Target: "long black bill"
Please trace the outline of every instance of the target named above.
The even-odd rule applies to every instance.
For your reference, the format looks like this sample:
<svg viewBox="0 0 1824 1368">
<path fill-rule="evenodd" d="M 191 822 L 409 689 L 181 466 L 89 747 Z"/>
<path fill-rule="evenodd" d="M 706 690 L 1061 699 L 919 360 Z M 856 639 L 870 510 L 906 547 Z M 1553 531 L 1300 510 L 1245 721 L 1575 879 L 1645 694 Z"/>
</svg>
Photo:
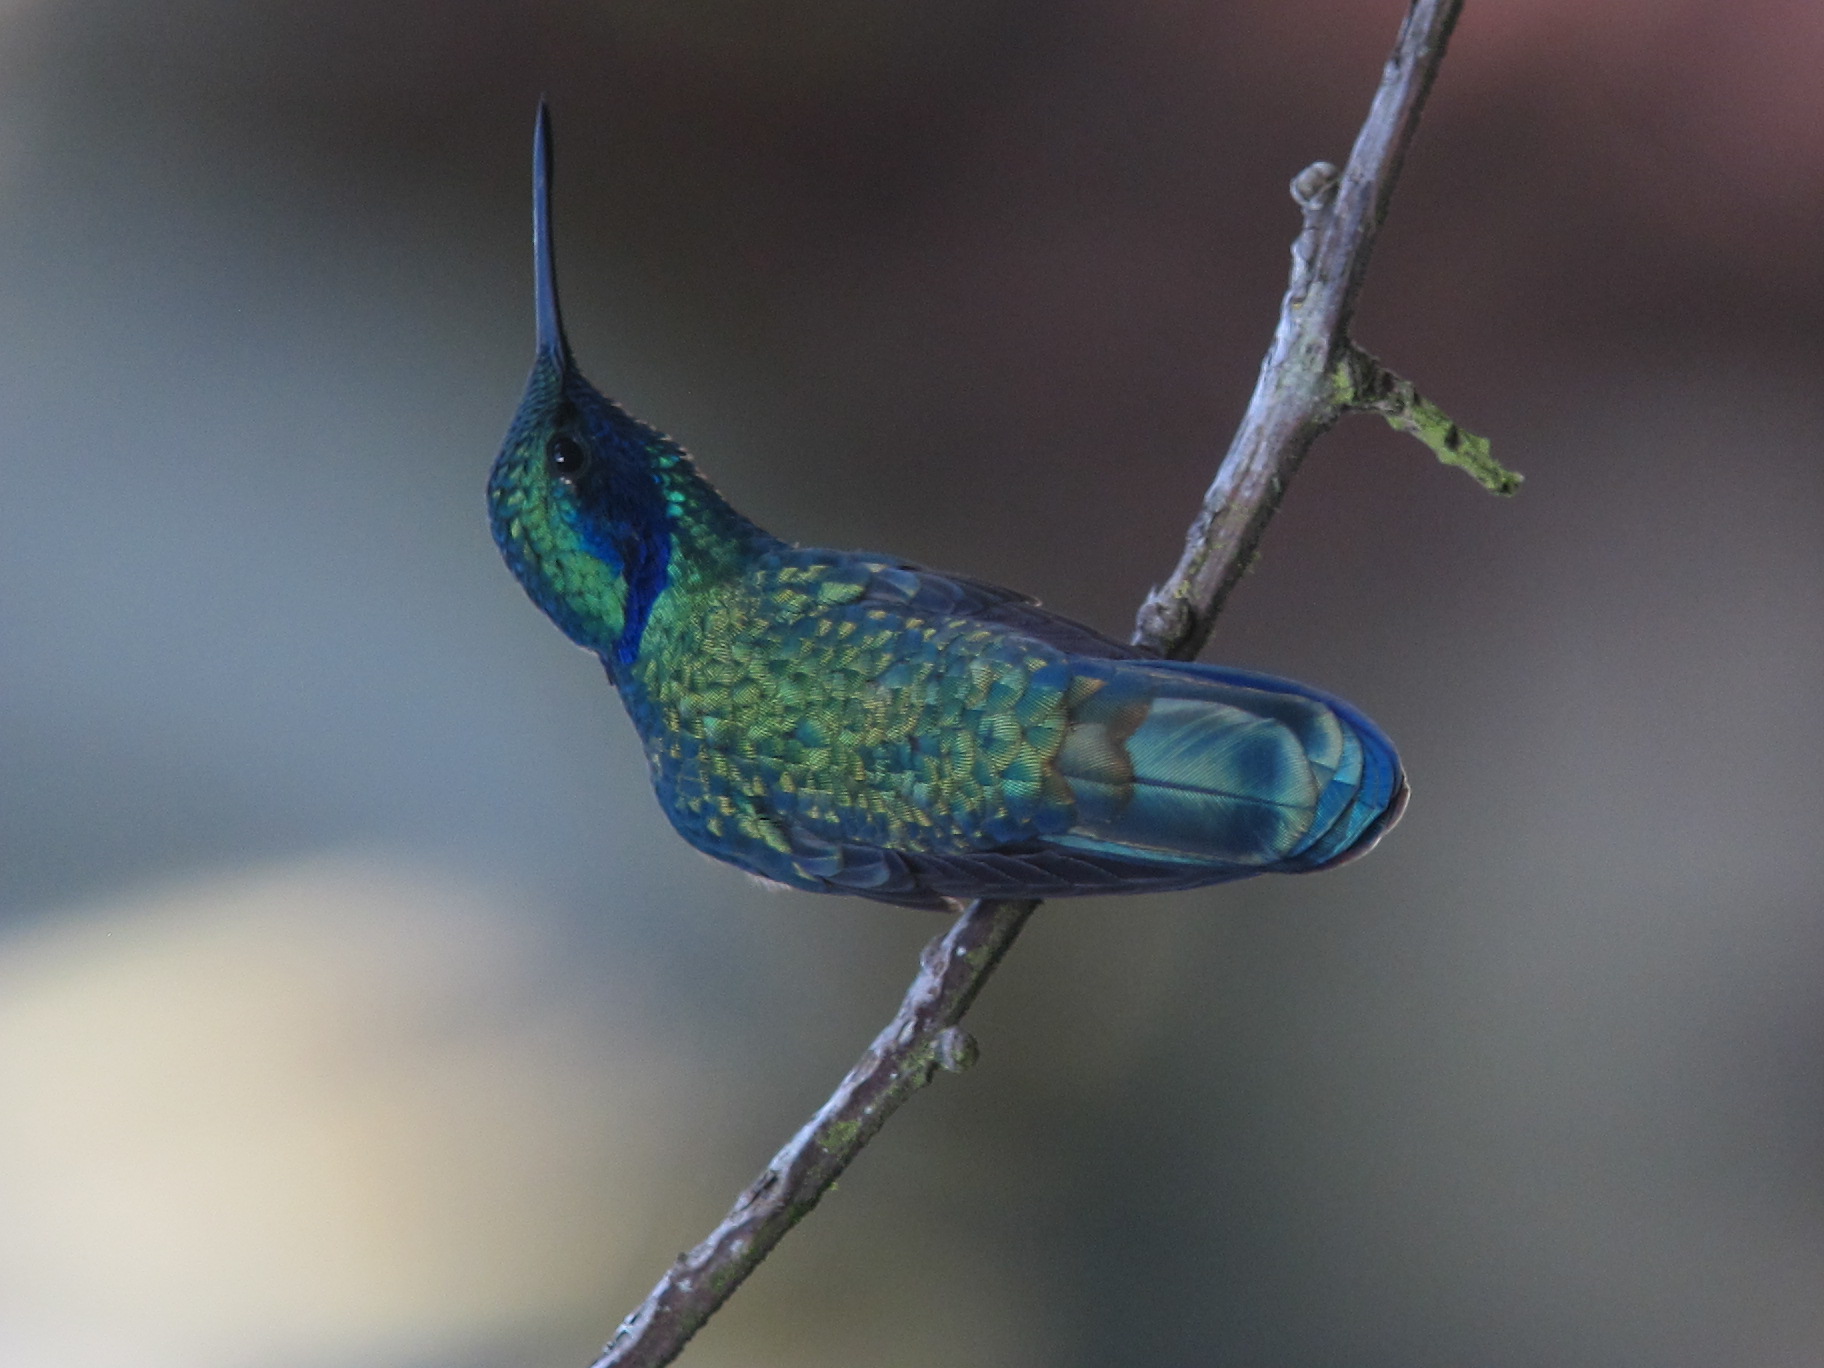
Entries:
<svg viewBox="0 0 1824 1368">
<path fill-rule="evenodd" d="M 561 365 L 568 363 L 570 355 L 562 324 L 558 301 L 552 233 L 551 195 L 552 171 L 552 140 L 549 111 L 545 102 L 540 100 L 535 127 L 533 181 L 534 200 L 533 209 L 537 346 L 540 355 L 548 355 Z"/>
</svg>

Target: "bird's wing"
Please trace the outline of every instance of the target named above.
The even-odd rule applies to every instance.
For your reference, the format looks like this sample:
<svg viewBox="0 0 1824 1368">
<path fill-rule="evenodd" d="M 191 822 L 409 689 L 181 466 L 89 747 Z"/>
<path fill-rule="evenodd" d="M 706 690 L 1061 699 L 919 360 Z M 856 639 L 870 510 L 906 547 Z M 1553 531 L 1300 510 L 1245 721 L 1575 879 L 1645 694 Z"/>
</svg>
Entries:
<svg viewBox="0 0 1824 1368">
<path fill-rule="evenodd" d="M 900 852 L 855 844 L 832 848 L 829 873 L 819 880 L 825 891 L 853 894 L 904 906 L 943 910 L 953 902 L 982 898 L 1025 899 L 1143 891 L 1172 891 L 1246 877 L 1257 871 L 1244 869 L 1214 871 L 1205 866 L 1164 869 L 1155 863 L 1124 862 L 1107 855 L 1086 857 L 1049 847 L 950 852 Z"/>
<path fill-rule="evenodd" d="M 1035 841 L 985 850 L 912 851 L 815 837 L 799 828 L 791 830 L 793 852 L 767 873 L 801 887 L 810 884 L 831 892 L 844 892 L 905 906 L 942 909 L 953 899 L 998 898 L 1038 898 L 1132 891 L 1169 891 L 1246 877 L 1259 871 L 1242 867 L 1213 867 L 1206 863 L 1128 857 L 1114 848 L 1075 851 Z"/>
</svg>

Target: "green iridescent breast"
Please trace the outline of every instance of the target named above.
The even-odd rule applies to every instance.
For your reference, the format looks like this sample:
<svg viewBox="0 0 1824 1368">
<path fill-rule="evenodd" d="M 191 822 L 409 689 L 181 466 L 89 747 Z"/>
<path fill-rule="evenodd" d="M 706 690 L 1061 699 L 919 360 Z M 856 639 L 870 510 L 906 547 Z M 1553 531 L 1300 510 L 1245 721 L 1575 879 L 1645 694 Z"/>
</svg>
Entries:
<svg viewBox="0 0 1824 1368">
<path fill-rule="evenodd" d="M 678 818 L 720 841 L 743 836 L 783 853 L 792 847 L 791 827 L 828 841 L 850 841 L 914 851 L 974 849 L 1068 823 L 1069 791 L 1050 767 L 1064 734 L 1064 653 L 1042 643 L 991 631 L 977 621 L 869 599 L 868 588 L 887 563 L 795 563 L 787 560 L 667 605 L 656 612 L 637 677 L 647 703 L 643 728 L 662 798 L 669 789 Z"/>
</svg>

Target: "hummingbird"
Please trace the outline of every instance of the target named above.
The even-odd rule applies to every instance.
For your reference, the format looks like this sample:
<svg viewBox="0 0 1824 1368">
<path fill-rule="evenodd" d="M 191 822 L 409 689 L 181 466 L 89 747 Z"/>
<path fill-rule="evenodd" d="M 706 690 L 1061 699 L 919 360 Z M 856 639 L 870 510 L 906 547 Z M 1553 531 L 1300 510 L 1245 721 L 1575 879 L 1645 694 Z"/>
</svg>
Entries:
<svg viewBox="0 0 1824 1368">
<path fill-rule="evenodd" d="M 575 643 L 598 656 L 641 738 L 655 794 L 675 830 L 693 847 L 775 885 L 941 909 L 974 897 L 1033 898 L 1184 889 L 1265 873 L 1324 870 L 1364 853 L 1400 816 L 1408 790 L 1393 746 L 1373 723 L 1346 702 L 1299 683 L 1238 669 L 1166 660 L 1047 610 L 1026 594 L 889 556 L 798 546 L 769 534 L 726 502 L 680 445 L 599 393 L 578 369 L 561 323 L 552 236 L 550 114 L 541 103 L 534 135 L 533 202 L 536 350 L 530 378 L 488 481 L 491 532 L 528 597 Z"/>
</svg>

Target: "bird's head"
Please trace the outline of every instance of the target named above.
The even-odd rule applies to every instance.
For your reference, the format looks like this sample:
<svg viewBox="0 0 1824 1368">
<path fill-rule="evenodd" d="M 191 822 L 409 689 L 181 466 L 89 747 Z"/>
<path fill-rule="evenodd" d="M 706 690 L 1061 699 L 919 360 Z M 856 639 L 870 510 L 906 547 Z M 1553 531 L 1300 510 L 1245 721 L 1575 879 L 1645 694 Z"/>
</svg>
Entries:
<svg viewBox="0 0 1824 1368">
<path fill-rule="evenodd" d="M 558 302 L 551 234 L 551 144 L 548 112 L 540 105 L 534 147 L 534 241 L 538 351 L 524 394 L 490 477 L 489 496 L 492 530 L 501 553 L 528 594 L 571 639 L 601 656 L 612 672 L 635 659 L 648 616 L 667 583 L 677 491 L 668 493 L 667 469 L 689 464 L 671 439 L 636 420 L 594 389 L 576 367 L 564 334 Z"/>
</svg>

